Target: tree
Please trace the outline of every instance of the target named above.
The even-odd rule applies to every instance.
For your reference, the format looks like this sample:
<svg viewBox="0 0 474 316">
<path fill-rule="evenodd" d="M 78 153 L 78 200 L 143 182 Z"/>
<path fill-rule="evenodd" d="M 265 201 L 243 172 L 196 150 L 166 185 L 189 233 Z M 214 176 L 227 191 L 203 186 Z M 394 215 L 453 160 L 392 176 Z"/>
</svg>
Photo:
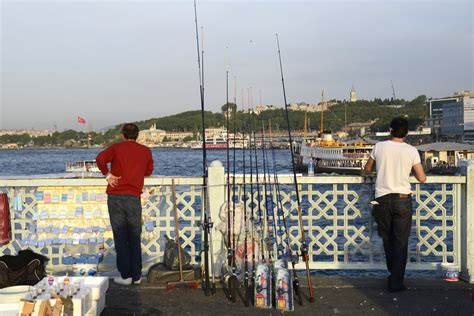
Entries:
<svg viewBox="0 0 474 316">
<path fill-rule="evenodd" d="M 426 105 L 426 95 L 421 95 L 408 102 L 409 106 L 417 107 L 418 106 L 422 106 Z"/>
<path fill-rule="evenodd" d="M 237 109 L 237 105 L 233 103 L 228 103 L 224 104 L 221 108 L 221 109 L 223 113 L 226 113 L 228 108 L 231 113 L 235 113 L 236 109 Z"/>
</svg>

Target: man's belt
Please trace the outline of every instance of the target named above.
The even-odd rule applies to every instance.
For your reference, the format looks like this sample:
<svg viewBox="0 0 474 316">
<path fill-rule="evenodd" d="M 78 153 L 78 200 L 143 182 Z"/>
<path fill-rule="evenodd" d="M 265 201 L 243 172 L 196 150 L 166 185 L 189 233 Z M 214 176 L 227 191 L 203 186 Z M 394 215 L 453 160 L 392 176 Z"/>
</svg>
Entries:
<svg viewBox="0 0 474 316">
<path fill-rule="evenodd" d="M 410 194 L 398 193 L 392 193 L 388 195 L 396 197 L 398 197 L 402 199 L 406 199 L 411 198 L 411 194 L 409 193 Z"/>
</svg>

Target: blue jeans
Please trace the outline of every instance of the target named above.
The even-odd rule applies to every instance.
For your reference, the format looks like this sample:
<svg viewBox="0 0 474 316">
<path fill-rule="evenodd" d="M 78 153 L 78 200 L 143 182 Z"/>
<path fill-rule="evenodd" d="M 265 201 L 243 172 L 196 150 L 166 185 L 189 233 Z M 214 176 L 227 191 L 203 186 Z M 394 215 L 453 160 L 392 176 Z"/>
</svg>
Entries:
<svg viewBox="0 0 474 316">
<path fill-rule="evenodd" d="M 412 200 L 410 195 L 404 196 L 400 196 L 400 194 L 388 194 L 375 199 L 379 204 L 374 206 L 373 210 L 373 214 L 378 226 L 379 235 L 382 237 L 385 252 L 387 268 L 390 273 L 388 280 L 388 289 L 395 290 L 401 289 L 404 285 L 404 277 L 407 260 L 408 243 L 411 231 L 412 219 Z"/>
<path fill-rule="evenodd" d="M 140 198 L 132 195 L 118 194 L 116 195 L 108 195 L 108 208 L 117 256 L 116 258 L 117 268 L 120 273 L 122 278 L 131 278 L 135 281 L 141 278 L 142 263 L 141 250 L 141 231 L 142 227 L 141 223 L 142 211 Z"/>
</svg>

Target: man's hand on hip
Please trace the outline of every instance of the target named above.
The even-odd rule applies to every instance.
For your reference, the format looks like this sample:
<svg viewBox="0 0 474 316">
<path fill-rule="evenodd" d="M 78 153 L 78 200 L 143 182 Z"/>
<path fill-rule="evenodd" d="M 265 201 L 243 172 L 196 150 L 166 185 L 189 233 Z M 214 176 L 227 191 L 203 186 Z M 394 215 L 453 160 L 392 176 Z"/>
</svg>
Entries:
<svg viewBox="0 0 474 316">
<path fill-rule="evenodd" d="M 118 182 L 121 177 L 116 176 L 112 175 L 114 174 L 108 173 L 106 177 L 106 180 L 111 187 L 115 187 L 118 183 Z"/>
</svg>

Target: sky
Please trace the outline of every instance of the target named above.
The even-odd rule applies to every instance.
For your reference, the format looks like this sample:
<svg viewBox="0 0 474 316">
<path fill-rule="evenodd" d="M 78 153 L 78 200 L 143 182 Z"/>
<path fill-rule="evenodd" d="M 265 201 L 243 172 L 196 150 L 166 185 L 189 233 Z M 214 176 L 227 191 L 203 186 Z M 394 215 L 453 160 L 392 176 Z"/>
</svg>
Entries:
<svg viewBox="0 0 474 316">
<path fill-rule="evenodd" d="M 263 104 L 284 105 L 275 33 L 279 35 L 288 102 L 318 103 L 323 89 L 327 99 L 348 99 L 353 84 L 360 99 L 392 97 L 391 79 L 398 98 L 411 99 L 422 94 L 434 97 L 452 95 L 454 91 L 474 89 L 474 1 L 447 0 L 443 1 L 383 1 L 238 1 L 211 1 L 198 1 L 198 22 L 204 33 L 204 75 L 206 110 L 218 111 L 226 101 L 225 71 L 229 71 L 229 97 L 231 101 L 236 97 L 238 105 L 248 107 L 248 90 L 252 89 L 252 105 L 260 104 L 260 91 Z M 42 1 L 0 0 L 0 128 L 71 129 L 83 130 L 87 127 L 77 123 L 77 116 L 85 117 L 88 127 L 96 130 L 122 123 L 200 109 L 199 84 L 193 1 L 114 1 L 110 0 Z"/>
</svg>

